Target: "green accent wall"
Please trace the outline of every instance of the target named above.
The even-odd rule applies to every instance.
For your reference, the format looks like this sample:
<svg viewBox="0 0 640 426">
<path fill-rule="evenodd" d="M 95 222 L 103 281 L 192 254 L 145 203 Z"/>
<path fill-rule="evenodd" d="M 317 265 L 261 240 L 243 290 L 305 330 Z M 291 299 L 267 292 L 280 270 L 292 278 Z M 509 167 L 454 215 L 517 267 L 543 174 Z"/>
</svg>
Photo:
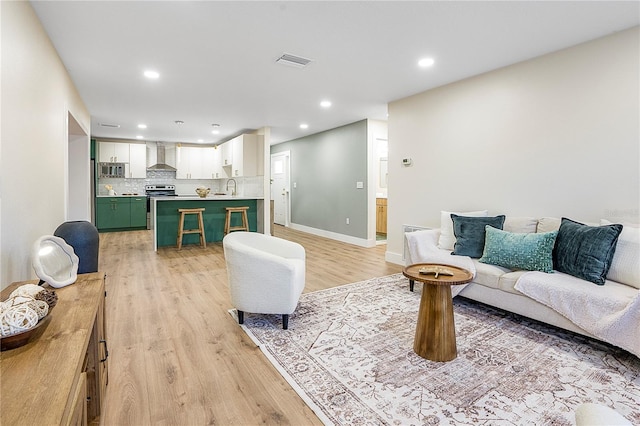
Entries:
<svg viewBox="0 0 640 426">
<path fill-rule="evenodd" d="M 165 200 L 156 202 L 157 247 L 170 246 L 176 246 L 179 220 L 178 208 L 204 208 L 203 217 L 206 239 L 208 243 L 222 241 L 224 234 L 224 227 L 226 216 L 226 207 L 234 207 L 249 206 L 247 213 L 250 231 L 257 232 L 257 200 L 180 200 Z M 186 215 L 184 229 L 190 229 L 197 228 L 197 215 Z M 199 244 L 199 234 L 188 234 L 183 236 L 183 246 L 189 244 Z M 231 218 L 231 226 L 242 226 L 241 214 L 235 212 Z"/>
<path fill-rule="evenodd" d="M 290 150 L 291 182 L 291 222 L 297 224 L 350 236 L 366 239 L 368 214 L 367 197 L 367 164 L 368 160 L 367 137 L 368 120 L 364 120 L 287 142 L 271 146 L 271 154 Z M 356 182 L 364 182 L 364 188 L 356 189 Z M 350 224 L 346 225 L 346 218 L 350 219 Z"/>
</svg>

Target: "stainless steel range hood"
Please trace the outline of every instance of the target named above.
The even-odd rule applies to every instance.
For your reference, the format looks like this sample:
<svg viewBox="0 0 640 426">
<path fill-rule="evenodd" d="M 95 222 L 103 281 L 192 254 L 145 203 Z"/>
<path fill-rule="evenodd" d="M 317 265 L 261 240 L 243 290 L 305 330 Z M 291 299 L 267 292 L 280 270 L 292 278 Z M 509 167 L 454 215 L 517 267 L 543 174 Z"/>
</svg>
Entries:
<svg viewBox="0 0 640 426">
<path fill-rule="evenodd" d="M 170 147 L 160 142 L 155 142 L 151 143 L 147 143 L 147 170 L 176 171 L 176 168 L 169 163 L 175 164 L 175 144 Z M 172 157 L 173 161 L 170 161 Z M 168 154 L 168 152 L 173 154 Z"/>
</svg>

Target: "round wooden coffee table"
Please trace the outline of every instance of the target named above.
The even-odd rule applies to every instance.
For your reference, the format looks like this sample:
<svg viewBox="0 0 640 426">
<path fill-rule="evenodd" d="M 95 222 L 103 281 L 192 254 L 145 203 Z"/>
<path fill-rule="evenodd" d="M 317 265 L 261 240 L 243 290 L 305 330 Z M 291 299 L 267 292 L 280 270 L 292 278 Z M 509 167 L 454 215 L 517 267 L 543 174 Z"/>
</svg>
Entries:
<svg viewBox="0 0 640 426">
<path fill-rule="evenodd" d="M 455 359 L 457 355 L 455 328 L 451 290 L 451 285 L 461 285 L 472 281 L 474 275 L 469 271 L 455 266 L 431 263 L 421 263 L 407 266 L 403 270 L 403 275 L 411 281 L 424 282 L 414 340 L 414 352 L 424 358 L 434 361 L 449 361 Z M 421 269 L 431 270 L 437 268 L 453 275 L 445 275 L 441 272 L 436 278 L 434 273 L 426 274 L 420 273 Z"/>
</svg>

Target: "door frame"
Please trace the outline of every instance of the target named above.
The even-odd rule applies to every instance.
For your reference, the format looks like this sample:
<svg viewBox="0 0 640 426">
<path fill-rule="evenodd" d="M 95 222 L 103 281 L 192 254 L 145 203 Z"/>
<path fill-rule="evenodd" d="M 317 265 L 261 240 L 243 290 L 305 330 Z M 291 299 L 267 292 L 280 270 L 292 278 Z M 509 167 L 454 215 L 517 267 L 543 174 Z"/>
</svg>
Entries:
<svg viewBox="0 0 640 426">
<path fill-rule="evenodd" d="M 75 118 L 71 112 L 67 110 L 65 119 L 66 127 L 67 147 L 66 145 L 67 154 L 65 160 L 66 164 L 64 177 L 65 181 L 65 201 L 64 210 L 65 221 L 76 220 L 81 220 L 92 221 L 92 208 L 93 204 L 91 187 L 90 152 L 90 138 L 89 134 Z"/>
<path fill-rule="evenodd" d="M 270 168 L 273 162 L 274 157 L 284 157 L 285 187 L 286 194 L 285 201 L 285 214 L 284 227 L 290 227 L 291 223 L 291 184 L 290 163 L 290 159 L 291 155 L 289 150 L 270 154 L 270 164 L 269 162 Z M 270 170 L 270 175 L 272 180 L 271 187 L 271 198 L 275 201 L 275 197 L 273 197 L 273 170 Z M 274 217 L 275 215 L 275 206 L 274 208 Z"/>
</svg>

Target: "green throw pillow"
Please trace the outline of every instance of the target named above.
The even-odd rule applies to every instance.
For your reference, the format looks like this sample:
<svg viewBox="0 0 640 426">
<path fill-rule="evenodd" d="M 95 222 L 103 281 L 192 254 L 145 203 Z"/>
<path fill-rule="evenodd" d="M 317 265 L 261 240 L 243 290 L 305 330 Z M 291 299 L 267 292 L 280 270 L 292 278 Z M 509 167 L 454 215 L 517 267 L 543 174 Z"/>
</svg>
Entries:
<svg viewBox="0 0 640 426">
<path fill-rule="evenodd" d="M 492 217 L 476 217 L 460 216 L 455 214 L 451 214 L 454 233 L 456 240 L 452 254 L 455 255 L 468 256 L 474 258 L 478 258 L 482 256 L 485 242 L 485 226 L 489 226 L 495 228 L 502 229 L 504 224 L 505 216 L 503 215 Z"/>
<path fill-rule="evenodd" d="M 543 233 L 513 233 L 500 230 L 487 226 L 485 243 L 483 255 L 478 262 L 496 265 L 511 269 L 537 271 L 553 273 L 553 249 L 558 231 Z"/>
<path fill-rule="evenodd" d="M 562 218 L 554 250 L 554 264 L 557 271 L 566 273 L 599 285 L 604 285 L 607 274 L 609 270 L 616 247 L 618 238 L 623 228 L 622 224 L 616 224 L 601 226 L 589 226 L 566 218 Z"/>
</svg>

